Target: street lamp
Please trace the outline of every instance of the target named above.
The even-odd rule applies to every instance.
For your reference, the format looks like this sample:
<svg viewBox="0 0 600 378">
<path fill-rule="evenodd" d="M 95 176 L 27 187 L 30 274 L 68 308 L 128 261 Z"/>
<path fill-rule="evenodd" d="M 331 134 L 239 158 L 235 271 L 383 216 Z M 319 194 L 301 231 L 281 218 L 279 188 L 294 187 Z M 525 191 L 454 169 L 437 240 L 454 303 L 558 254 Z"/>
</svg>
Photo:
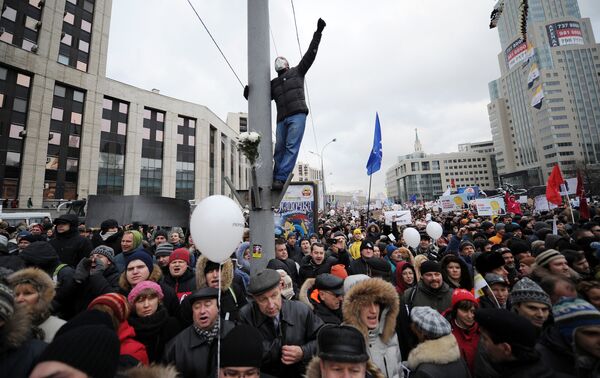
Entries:
<svg viewBox="0 0 600 378">
<path fill-rule="evenodd" d="M 338 139 L 334 138 L 332 140 L 325 144 L 321 150 L 321 153 L 319 154 L 315 152 L 311 151 L 308 152 L 316 155 L 320 158 L 321 166 L 321 173 L 323 185 L 323 191 L 324 205 L 324 209 L 326 209 L 327 200 L 326 193 L 325 174 L 323 160 L 323 154 L 326 147 L 337 140 Z"/>
</svg>

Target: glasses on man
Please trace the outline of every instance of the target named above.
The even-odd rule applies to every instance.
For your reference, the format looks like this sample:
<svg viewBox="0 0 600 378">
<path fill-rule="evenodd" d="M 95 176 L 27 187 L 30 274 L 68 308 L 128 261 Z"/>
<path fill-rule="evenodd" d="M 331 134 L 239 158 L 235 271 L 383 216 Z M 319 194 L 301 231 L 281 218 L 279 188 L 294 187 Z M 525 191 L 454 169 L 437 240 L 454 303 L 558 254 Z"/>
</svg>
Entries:
<svg viewBox="0 0 600 378">
<path fill-rule="evenodd" d="M 234 378 L 244 378 L 249 377 L 247 378 L 257 377 L 261 374 L 260 373 L 259 369 L 242 370 L 238 370 L 227 368 L 226 367 L 223 371 L 224 376 Z"/>
</svg>

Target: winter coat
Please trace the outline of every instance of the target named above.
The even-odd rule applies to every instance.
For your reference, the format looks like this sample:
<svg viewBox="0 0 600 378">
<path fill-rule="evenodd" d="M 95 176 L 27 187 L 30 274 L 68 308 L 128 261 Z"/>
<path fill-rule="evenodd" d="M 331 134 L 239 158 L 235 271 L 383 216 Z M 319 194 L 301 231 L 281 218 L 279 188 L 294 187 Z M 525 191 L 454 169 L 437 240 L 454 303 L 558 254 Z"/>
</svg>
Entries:
<svg viewBox="0 0 600 378">
<path fill-rule="evenodd" d="M 165 345 L 178 334 L 181 330 L 179 323 L 176 318 L 170 317 L 164 306 L 160 305 L 157 310 L 153 315 L 142 317 L 138 317 L 133 311 L 128 320 L 135 331 L 136 336 L 136 340 L 144 344 L 150 363 L 160 363 L 163 357 Z"/>
<path fill-rule="evenodd" d="M 232 259 L 227 259 L 223 264 L 221 270 L 221 295 L 220 314 L 223 319 L 230 320 L 237 322 L 239 318 L 239 310 L 248 303 L 243 285 L 235 282 L 235 275 Z M 203 272 L 209 260 L 202 255 L 198 260 L 196 266 L 196 288 L 200 289 L 208 286 L 206 282 L 206 276 Z"/>
<path fill-rule="evenodd" d="M 4 325 L 0 326 L 0 377 L 23 378 L 27 378 L 44 350 L 47 344 L 40 340 L 33 339 L 30 330 L 30 318 L 22 307 L 16 307 L 12 317 L 6 321 Z"/>
<path fill-rule="evenodd" d="M 364 274 L 370 276 L 371 276 L 370 268 L 369 267 L 366 261 L 361 257 L 350 262 L 350 267 L 348 273 L 349 275 Z"/>
<path fill-rule="evenodd" d="M 31 284 L 38 291 L 38 299 L 36 303 L 30 306 L 27 306 L 29 315 L 31 316 L 31 324 L 34 337 L 49 343 L 53 340 L 54 336 L 58 330 L 66 321 L 51 315 L 52 303 L 56 293 L 55 284 L 45 271 L 40 269 L 31 267 L 20 270 L 12 274 L 8 278 L 9 282 L 13 289 L 19 285 L 25 283 Z"/>
<path fill-rule="evenodd" d="M 341 308 L 337 310 L 330 310 L 325 304 L 320 302 L 318 295 L 318 290 L 314 288 L 315 278 L 309 278 L 304 283 L 300 290 L 299 297 L 299 301 L 305 303 L 308 307 L 312 309 L 313 313 L 321 319 L 326 324 L 334 324 L 338 325 L 342 323 L 342 317 L 343 319 Z"/>
<path fill-rule="evenodd" d="M 470 329 L 466 330 L 458 327 L 455 320 L 449 320 L 452 328 L 452 332 L 458 344 L 461 355 L 467 364 L 470 372 L 474 374 L 475 362 L 480 336 L 480 332 L 477 322 Z"/>
<path fill-rule="evenodd" d="M 314 278 L 320 274 L 325 273 L 329 273 L 333 264 L 337 263 L 337 259 L 333 257 L 325 257 L 323 262 L 319 265 L 316 265 L 310 255 L 306 255 L 302 260 L 299 271 L 299 282 L 303 283 L 307 278 Z"/>
<path fill-rule="evenodd" d="M 25 268 L 25 261 L 16 254 L 9 254 L 8 252 L 4 253 L 5 252 L 0 252 L 0 267 L 6 268 L 13 272 L 17 271 L 21 269 Z"/>
<path fill-rule="evenodd" d="M 287 117 L 292 115 L 301 113 L 308 114 L 309 110 L 305 101 L 304 82 L 304 77 L 316 58 L 317 51 L 321 38 L 321 32 L 315 32 L 309 46 L 301 60 L 297 66 L 290 68 L 275 78 L 271 80 L 271 98 L 276 101 L 277 113 L 277 123 L 281 122 Z"/>
<path fill-rule="evenodd" d="M 572 348 L 563 337 L 556 326 L 552 326 L 545 329 L 535 348 L 540 355 L 543 362 L 556 373 L 556 377 L 563 378 L 578 376 L 575 370 L 575 356 Z"/>
<path fill-rule="evenodd" d="M 480 342 L 478 348 L 478 352 L 476 357 L 475 370 L 475 378 L 529 378 L 533 377 L 538 378 L 552 378 L 556 377 L 556 373 L 547 366 L 541 358 L 538 352 L 532 348 L 530 351 L 522 351 L 520 359 L 511 361 L 506 361 L 498 363 L 491 362 Z"/>
<path fill-rule="evenodd" d="M 162 273 L 160 269 L 157 265 L 154 265 L 153 269 L 150 275 L 147 279 L 148 280 L 158 283 L 164 295 L 162 302 L 165 307 L 171 316 L 178 317 L 179 315 L 179 303 L 175 291 L 169 286 L 162 282 Z M 126 278 L 126 272 L 123 272 L 119 277 L 119 293 L 127 297 L 132 288 Z"/>
<path fill-rule="evenodd" d="M 84 280 L 80 283 L 75 283 L 77 290 L 77 303 L 76 307 L 78 312 L 84 311 L 86 309 L 93 299 L 103 294 L 119 292 L 119 272 L 115 265 L 111 264 L 100 274 L 91 274 Z"/>
<path fill-rule="evenodd" d="M 365 238 L 365 239 L 370 241 L 374 244 L 378 242 L 381 235 L 380 229 L 378 225 L 376 223 L 372 223 L 367 226 L 367 234 Z M 374 226 L 375 229 L 373 231 L 371 230 Z"/>
<path fill-rule="evenodd" d="M 67 214 L 60 217 L 70 221 L 70 227 L 69 231 L 62 233 L 55 232 L 54 238 L 50 240 L 50 244 L 53 246 L 57 253 L 61 262 L 69 265 L 74 268 L 75 268 L 81 259 L 88 257 L 93 248 L 90 240 L 79 235 L 78 228 L 78 219 L 76 215 L 71 214 Z"/>
<path fill-rule="evenodd" d="M 321 360 L 318 356 L 314 356 L 310 362 L 307 368 L 305 378 L 321 378 L 320 362 Z M 367 363 L 366 369 L 365 378 L 386 378 L 377 367 L 374 363 L 369 360 Z"/>
<path fill-rule="evenodd" d="M 408 356 L 406 364 L 411 371 L 410 378 L 436 378 L 440 377 L 465 378 L 470 378 L 470 374 L 466 364 L 461 357 L 460 351 L 455 337 L 451 334 L 432 340 L 426 340 L 415 347 Z"/>
<path fill-rule="evenodd" d="M 394 286 L 378 277 L 361 281 L 356 284 L 346 293 L 343 303 L 343 315 L 344 323 L 354 326 L 362 332 L 368 346 L 368 352 L 372 362 L 380 369 L 384 376 L 388 378 L 403 377 L 402 360 L 397 336 L 395 330 L 399 307 L 399 300 Z M 374 302 L 380 304 L 380 319 L 378 327 L 370 331 L 360 318 L 360 309 Z"/>
<path fill-rule="evenodd" d="M 301 377 L 307 364 L 317 351 L 316 335 L 323 324 L 322 320 L 313 314 L 309 307 L 303 303 L 282 299 L 282 304 L 279 316 L 279 330 L 275 329 L 273 320 L 262 313 L 255 302 L 250 302 L 240 310 L 240 323 L 255 327 L 263 337 L 263 363 L 260 370 L 278 377 Z M 281 349 L 283 345 L 295 345 L 300 346 L 303 352 L 303 358 L 301 362 L 291 365 L 284 365 L 281 361 Z"/>
<path fill-rule="evenodd" d="M 175 292 L 179 302 L 184 297 L 190 294 L 196 290 L 196 278 L 194 273 L 189 266 L 181 277 L 173 277 L 169 271 L 164 277 L 164 283 L 172 288 Z"/>
<path fill-rule="evenodd" d="M 120 343 L 120 356 L 130 356 L 141 363 L 145 365 L 149 365 L 148 355 L 145 346 L 140 342 L 136 340 L 136 336 L 134 328 L 126 321 L 121 322 L 117 331 Z"/>
<path fill-rule="evenodd" d="M 121 245 L 121 241 L 124 231 L 120 230 L 115 233 L 105 238 L 101 232 L 93 233 L 91 240 L 93 248 L 95 248 L 100 245 L 105 245 L 111 247 L 113 250 L 115 255 L 118 255 L 122 253 Z"/>
<path fill-rule="evenodd" d="M 169 342 L 165 348 L 164 362 L 174 365 L 184 378 L 209 377 L 214 374 L 217 364 L 217 354 L 218 340 L 215 339 L 209 344 L 205 338 L 199 335 L 191 325 L 185 329 Z M 220 335 L 221 339 L 227 335 L 234 327 L 234 323 L 226 320 L 221 320 Z"/>
</svg>

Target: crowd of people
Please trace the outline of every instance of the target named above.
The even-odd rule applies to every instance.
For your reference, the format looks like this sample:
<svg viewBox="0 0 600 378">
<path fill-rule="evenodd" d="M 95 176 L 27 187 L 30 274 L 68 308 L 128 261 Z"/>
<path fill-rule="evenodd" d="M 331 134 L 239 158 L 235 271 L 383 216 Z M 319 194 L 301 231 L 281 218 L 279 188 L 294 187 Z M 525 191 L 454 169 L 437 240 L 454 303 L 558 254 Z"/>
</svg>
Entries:
<svg viewBox="0 0 600 378">
<path fill-rule="evenodd" d="M 0 221 L 0 376 L 7 377 L 304 377 L 600 377 L 600 211 L 591 205 L 589 219 L 582 219 L 576 210 L 561 208 L 541 214 L 506 214 L 489 218 L 468 209 L 457 213 L 435 213 L 423 208 L 412 208 L 413 225 L 401 226 L 370 218 L 367 223 L 344 212 L 320 217 L 316 233 L 301 237 L 293 232 L 274 240 L 274 257 L 264 269 L 254 269 L 248 231 L 231 257 L 221 264 L 208 260 L 183 230 L 121 224 L 108 218 L 97 231 L 88 229 L 73 215 L 62 215 L 51 222 L 13 227 Z M 403 239 L 403 228 L 415 227 L 421 235 L 418 247 L 409 247 Z M 438 222 L 443 228 L 442 236 L 433 240 L 425 230 L 428 221 Z"/>
</svg>

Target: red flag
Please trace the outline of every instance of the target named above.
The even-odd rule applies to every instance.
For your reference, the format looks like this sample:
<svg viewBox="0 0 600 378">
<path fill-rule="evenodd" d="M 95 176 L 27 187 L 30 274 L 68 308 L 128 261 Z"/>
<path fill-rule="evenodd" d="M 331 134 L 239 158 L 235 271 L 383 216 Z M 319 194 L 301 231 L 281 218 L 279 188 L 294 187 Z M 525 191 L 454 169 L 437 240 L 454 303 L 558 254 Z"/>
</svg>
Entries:
<svg viewBox="0 0 600 378">
<path fill-rule="evenodd" d="M 520 205 L 515 199 L 515 195 L 510 195 L 507 191 L 505 194 L 505 203 L 507 212 L 510 213 L 518 214 L 522 215 Z"/>
<path fill-rule="evenodd" d="M 590 219 L 590 215 L 586 197 L 585 194 L 583 178 L 580 171 L 578 171 L 577 176 L 577 183 L 576 196 L 579 197 L 579 211 L 581 219 Z"/>
<path fill-rule="evenodd" d="M 560 192 L 560 187 L 564 182 L 560 169 L 557 163 L 553 168 L 553 169 L 548 179 L 546 190 L 546 195 L 547 201 L 552 203 L 558 206 L 562 204 L 562 198 Z"/>
</svg>

